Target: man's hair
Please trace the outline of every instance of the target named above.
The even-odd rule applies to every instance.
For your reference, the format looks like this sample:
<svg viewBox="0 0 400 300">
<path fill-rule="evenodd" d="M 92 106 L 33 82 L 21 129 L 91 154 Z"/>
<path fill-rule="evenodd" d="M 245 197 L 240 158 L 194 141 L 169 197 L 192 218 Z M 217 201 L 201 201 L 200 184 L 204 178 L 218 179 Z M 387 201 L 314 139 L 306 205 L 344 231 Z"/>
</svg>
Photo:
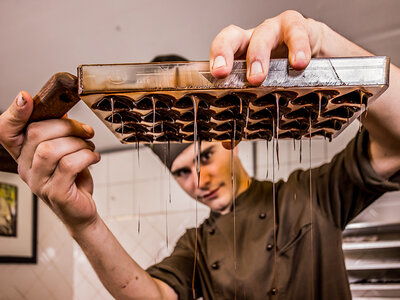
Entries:
<svg viewBox="0 0 400 300">
<path fill-rule="evenodd" d="M 183 61 L 188 61 L 187 59 L 179 55 L 173 54 L 169 54 L 167 55 L 159 55 L 155 57 L 150 61 L 153 62 L 166 62 Z"/>
</svg>

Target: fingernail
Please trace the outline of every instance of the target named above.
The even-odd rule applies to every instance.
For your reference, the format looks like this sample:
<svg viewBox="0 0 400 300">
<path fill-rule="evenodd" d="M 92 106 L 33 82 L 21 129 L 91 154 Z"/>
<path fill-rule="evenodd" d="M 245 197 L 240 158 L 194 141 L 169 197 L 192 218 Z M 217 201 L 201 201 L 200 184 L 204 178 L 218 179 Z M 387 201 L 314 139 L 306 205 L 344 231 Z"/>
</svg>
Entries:
<svg viewBox="0 0 400 300">
<path fill-rule="evenodd" d="M 306 56 L 304 52 L 302 51 L 298 51 L 296 54 L 295 58 L 295 62 L 304 61 L 306 60 Z"/>
<path fill-rule="evenodd" d="M 263 70 L 262 65 L 260 61 L 254 61 L 251 65 L 250 72 L 250 76 L 253 76 L 263 73 Z"/>
<path fill-rule="evenodd" d="M 92 127 L 86 124 L 83 124 L 82 127 L 88 134 L 92 134 L 93 132 L 93 131 Z"/>
<path fill-rule="evenodd" d="M 26 102 L 24 98 L 23 97 L 22 93 L 20 92 L 17 97 L 16 102 L 17 106 L 21 107 L 25 105 Z"/>
<path fill-rule="evenodd" d="M 214 61 L 213 68 L 213 69 L 217 69 L 222 67 L 226 67 L 226 61 L 224 57 L 222 56 L 217 56 Z"/>
</svg>

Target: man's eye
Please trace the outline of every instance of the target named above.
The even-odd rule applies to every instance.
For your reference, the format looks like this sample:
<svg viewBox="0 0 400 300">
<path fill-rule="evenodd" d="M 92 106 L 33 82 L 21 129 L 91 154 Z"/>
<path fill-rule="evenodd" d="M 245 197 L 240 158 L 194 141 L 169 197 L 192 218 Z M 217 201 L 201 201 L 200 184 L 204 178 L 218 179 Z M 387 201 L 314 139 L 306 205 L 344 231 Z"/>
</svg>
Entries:
<svg viewBox="0 0 400 300">
<path fill-rule="evenodd" d="M 205 163 L 209 161 L 212 155 L 212 153 L 211 152 L 207 152 L 201 155 L 201 163 Z"/>
<path fill-rule="evenodd" d="M 191 171 L 190 173 L 190 170 L 188 170 L 182 169 L 184 170 L 180 170 L 174 174 L 177 177 L 184 177 L 190 175 Z"/>
</svg>

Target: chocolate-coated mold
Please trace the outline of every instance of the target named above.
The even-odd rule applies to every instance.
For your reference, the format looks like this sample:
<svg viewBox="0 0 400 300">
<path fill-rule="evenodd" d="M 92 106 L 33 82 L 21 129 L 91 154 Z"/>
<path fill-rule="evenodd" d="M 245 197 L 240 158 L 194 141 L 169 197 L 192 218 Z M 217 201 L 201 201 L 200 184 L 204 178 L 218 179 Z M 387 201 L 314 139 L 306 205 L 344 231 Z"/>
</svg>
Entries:
<svg viewBox="0 0 400 300">
<path fill-rule="evenodd" d="M 258 87 L 250 86 L 246 79 L 245 61 L 234 61 L 233 72 L 225 79 L 215 79 L 209 74 L 207 62 L 166 63 L 111 65 L 86 65 L 79 68 L 79 88 L 80 96 L 117 137 L 123 143 L 193 142 L 194 138 L 193 134 L 197 130 L 198 139 L 205 141 L 218 141 L 270 139 L 274 137 L 297 139 L 310 136 L 330 139 L 336 136 L 366 109 L 388 86 L 388 75 L 389 61 L 387 57 L 312 59 L 306 70 L 300 72 L 291 69 L 286 60 L 271 60 L 268 78 Z"/>
</svg>

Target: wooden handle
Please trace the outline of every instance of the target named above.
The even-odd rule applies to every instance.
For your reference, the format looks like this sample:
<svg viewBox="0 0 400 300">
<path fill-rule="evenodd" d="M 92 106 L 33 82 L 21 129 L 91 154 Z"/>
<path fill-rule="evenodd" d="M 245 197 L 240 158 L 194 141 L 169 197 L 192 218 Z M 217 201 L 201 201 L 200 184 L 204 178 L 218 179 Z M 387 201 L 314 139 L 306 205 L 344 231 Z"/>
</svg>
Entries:
<svg viewBox="0 0 400 300">
<path fill-rule="evenodd" d="M 68 112 L 80 99 L 78 95 L 78 86 L 77 77 L 68 73 L 63 72 L 61 73 L 57 73 L 51 77 L 34 98 L 34 106 L 32 114 L 29 121 L 32 122 L 48 119 L 60 118 Z"/>
</svg>

